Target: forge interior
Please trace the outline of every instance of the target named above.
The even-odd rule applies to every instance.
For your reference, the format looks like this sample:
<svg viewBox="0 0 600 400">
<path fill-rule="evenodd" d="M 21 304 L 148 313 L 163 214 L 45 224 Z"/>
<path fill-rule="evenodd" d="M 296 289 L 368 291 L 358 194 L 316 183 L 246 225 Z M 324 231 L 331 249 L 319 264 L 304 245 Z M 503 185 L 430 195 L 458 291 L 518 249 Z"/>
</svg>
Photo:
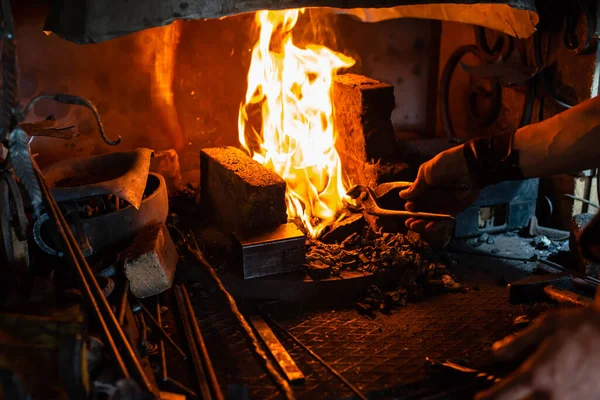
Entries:
<svg viewBox="0 0 600 400">
<path fill-rule="evenodd" d="M 544 310 L 566 306 L 586 306 L 594 296 L 599 267 L 581 256 L 575 236 L 599 209 L 598 169 L 486 186 L 474 203 L 455 216 L 441 215 L 452 223 L 443 244 L 406 229 L 406 211 L 398 193 L 416 179 L 420 164 L 470 139 L 510 132 L 548 119 L 598 94 L 597 2 L 513 0 L 439 2 L 356 0 L 348 1 L 102 0 L 2 0 L 0 215 L 2 279 L 0 285 L 0 399 L 194 399 L 470 398 L 493 382 L 440 364 L 446 360 L 484 371 L 492 343 L 525 327 Z M 549 285 L 569 291 L 557 297 L 544 290 Z M 446 188 L 434 194 L 444 201 Z"/>
</svg>

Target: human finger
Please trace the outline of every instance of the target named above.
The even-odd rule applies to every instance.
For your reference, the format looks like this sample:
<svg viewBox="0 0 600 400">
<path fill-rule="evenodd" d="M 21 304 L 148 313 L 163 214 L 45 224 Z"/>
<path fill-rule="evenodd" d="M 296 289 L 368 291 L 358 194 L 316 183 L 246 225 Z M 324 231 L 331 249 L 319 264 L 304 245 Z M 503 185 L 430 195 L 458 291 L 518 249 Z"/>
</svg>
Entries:
<svg viewBox="0 0 600 400">
<path fill-rule="evenodd" d="M 427 191 L 428 186 L 429 186 L 424 178 L 423 170 L 424 166 L 421 166 L 417 175 L 417 177 L 411 186 L 406 189 L 401 191 L 399 194 L 402 199 L 407 200 L 413 199 L 418 197 Z"/>
<path fill-rule="evenodd" d="M 561 322 L 566 322 L 560 313 L 548 313 L 537 319 L 527 328 L 521 332 L 507 337 L 495 343 L 492 348 L 494 356 L 498 361 L 509 362 L 523 357 L 534 349 L 545 338 L 556 331 L 561 326 Z"/>
<path fill-rule="evenodd" d="M 449 243 L 452 237 L 453 223 L 449 221 L 429 221 L 425 227 L 422 236 L 424 240 L 434 247 L 445 248 Z"/>
<path fill-rule="evenodd" d="M 522 399 L 527 398 L 541 387 L 547 386 L 548 380 L 553 375 L 548 371 L 556 368 L 555 364 L 561 353 L 556 351 L 564 344 L 566 339 L 565 332 L 559 332 L 543 340 L 535 352 L 514 372 L 505 379 L 491 388 L 477 395 L 475 400 L 503 400 Z M 546 322 L 548 326 L 554 322 Z"/>
<path fill-rule="evenodd" d="M 416 219 L 409 225 L 409 229 L 420 234 L 422 234 L 426 233 L 426 227 L 428 223 L 428 221 L 420 219 Z"/>
<path fill-rule="evenodd" d="M 417 211 L 417 207 L 415 203 L 411 201 L 409 201 L 405 203 L 405 209 L 408 211 L 415 212 Z"/>
</svg>

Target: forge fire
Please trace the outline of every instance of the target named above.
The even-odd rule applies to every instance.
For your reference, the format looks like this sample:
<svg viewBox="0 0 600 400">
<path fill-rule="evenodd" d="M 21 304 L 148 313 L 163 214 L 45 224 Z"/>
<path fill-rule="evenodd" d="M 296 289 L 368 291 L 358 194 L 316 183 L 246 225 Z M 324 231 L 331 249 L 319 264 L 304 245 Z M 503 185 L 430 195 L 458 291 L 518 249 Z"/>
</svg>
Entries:
<svg viewBox="0 0 600 400">
<path fill-rule="evenodd" d="M 595 4 L 513 0 L 488 2 L 332 1 L 210 1 L 148 0 L 107 4 L 98 0 L 49 2 L 1 0 L 0 106 L 0 265 L 5 270 L 0 288 L 0 399 L 342 399 L 523 399 L 542 391 L 550 398 L 597 399 L 597 355 L 589 351 L 600 339 L 595 293 L 600 282 L 597 211 L 600 207 L 598 59 Z"/>
<path fill-rule="evenodd" d="M 279 11 L 261 11 L 256 14 L 256 22 L 260 29 L 259 39 L 252 52 L 246 98 L 240 109 L 239 124 L 240 142 L 256 160 L 285 179 L 287 184 L 286 200 L 289 218 L 300 217 L 310 235 L 315 236 L 329 223 L 333 221 L 337 212 L 342 206 L 342 198 L 349 186 L 344 180 L 342 163 L 335 147 L 334 108 L 332 99 L 333 79 L 339 69 L 351 67 L 355 60 L 322 46 L 309 45 L 305 48 L 298 48 L 293 41 L 292 31 L 302 10 Z M 252 108 L 260 108 L 259 127 L 247 126 Z"/>
</svg>

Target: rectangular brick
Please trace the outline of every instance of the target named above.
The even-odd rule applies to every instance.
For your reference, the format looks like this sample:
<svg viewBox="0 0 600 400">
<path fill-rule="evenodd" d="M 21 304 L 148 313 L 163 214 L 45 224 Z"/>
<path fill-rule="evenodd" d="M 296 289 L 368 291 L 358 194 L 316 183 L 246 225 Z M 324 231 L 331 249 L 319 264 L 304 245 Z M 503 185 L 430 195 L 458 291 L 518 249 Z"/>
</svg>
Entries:
<svg viewBox="0 0 600 400">
<path fill-rule="evenodd" d="M 357 74 L 345 74 L 336 76 L 334 83 L 333 96 L 337 137 L 336 146 L 345 171 L 354 183 L 367 184 L 375 184 L 366 175 L 367 163 L 373 164 L 381 160 L 385 161 L 393 159 L 396 152 L 396 143 L 394 130 L 391 121 L 391 113 L 395 106 L 394 90 L 393 86 Z"/>
<path fill-rule="evenodd" d="M 244 152 L 234 147 L 222 147 L 202 149 L 200 154 L 201 172 L 201 200 L 202 204 L 221 229 L 228 232 L 235 232 L 241 234 L 255 233 L 287 223 L 286 203 L 285 199 L 286 183 L 281 177 L 252 159 Z"/>
<path fill-rule="evenodd" d="M 164 223 L 160 223 L 142 231 L 135 237 L 132 246 L 126 251 L 124 267 L 125 274 L 130 283 L 130 291 L 138 298 L 145 298 L 159 294 L 170 288 L 173 282 L 176 268 L 179 257 L 176 248 Z"/>
</svg>

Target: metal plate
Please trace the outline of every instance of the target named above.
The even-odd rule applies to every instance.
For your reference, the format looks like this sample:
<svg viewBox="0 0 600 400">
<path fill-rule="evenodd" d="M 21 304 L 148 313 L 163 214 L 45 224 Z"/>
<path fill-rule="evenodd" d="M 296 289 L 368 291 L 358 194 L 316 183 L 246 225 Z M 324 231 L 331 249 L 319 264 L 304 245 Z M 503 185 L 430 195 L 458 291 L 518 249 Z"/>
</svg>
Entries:
<svg viewBox="0 0 600 400">
<path fill-rule="evenodd" d="M 298 229 L 294 223 L 287 223 L 279 226 L 271 231 L 252 237 L 244 237 L 236 235 L 239 247 L 238 252 L 240 255 L 244 279 L 256 278 L 264 276 L 275 275 L 290 272 L 304 270 L 305 254 L 305 235 Z"/>
</svg>

